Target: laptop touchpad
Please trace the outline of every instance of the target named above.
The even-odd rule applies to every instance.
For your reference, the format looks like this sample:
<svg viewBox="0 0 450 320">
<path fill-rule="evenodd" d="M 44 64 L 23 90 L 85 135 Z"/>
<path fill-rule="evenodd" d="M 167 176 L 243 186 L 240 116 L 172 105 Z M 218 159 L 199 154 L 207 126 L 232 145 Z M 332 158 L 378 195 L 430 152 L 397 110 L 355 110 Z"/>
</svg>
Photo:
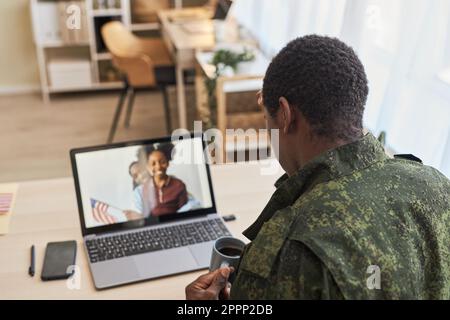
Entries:
<svg viewBox="0 0 450 320">
<path fill-rule="evenodd" d="M 109 287 L 115 285 L 127 283 L 138 279 L 139 275 L 137 267 L 131 258 L 122 258 L 118 259 L 102 262 L 93 264 L 91 266 L 94 276 L 95 284 L 97 288 L 102 288 Z"/>
<path fill-rule="evenodd" d="M 189 246 L 189 248 L 194 256 L 196 260 L 198 263 L 199 267 L 205 268 L 209 267 L 211 259 L 212 250 L 214 242 L 215 241 L 211 241 L 209 242 L 204 242 L 202 243 Z"/>
<path fill-rule="evenodd" d="M 135 260 L 140 275 L 144 277 L 155 277 L 178 273 L 196 269 L 198 266 L 193 256 L 187 247 L 180 248 L 177 248 L 160 251 L 158 251 L 151 253 L 138 255 L 133 257 Z"/>
</svg>

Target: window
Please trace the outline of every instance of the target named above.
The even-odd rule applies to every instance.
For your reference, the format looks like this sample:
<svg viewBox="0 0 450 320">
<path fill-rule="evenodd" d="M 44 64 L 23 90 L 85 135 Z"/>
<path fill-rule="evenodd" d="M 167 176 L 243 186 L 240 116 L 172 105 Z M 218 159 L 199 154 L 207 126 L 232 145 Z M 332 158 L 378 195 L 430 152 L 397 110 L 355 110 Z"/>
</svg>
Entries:
<svg viewBox="0 0 450 320">
<path fill-rule="evenodd" d="M 364 125 L 376 135 L 386 130 L 388 146 L 399 153 L 413 153 L 426 163 L 441 170 L 450 178 L 450 1 L 446 0 L 253 0 L 234 0 L 232 11 L 239 16 L 237 20 L 248 27 L 259 41 L 264 52 L 270 56 L 274 55 L 289 41 L 299 36 L 310 34 L 337 36 L 355 49 L 365 66 L 369 81 L 370 91 L 364 119 Z"/>
</svg>

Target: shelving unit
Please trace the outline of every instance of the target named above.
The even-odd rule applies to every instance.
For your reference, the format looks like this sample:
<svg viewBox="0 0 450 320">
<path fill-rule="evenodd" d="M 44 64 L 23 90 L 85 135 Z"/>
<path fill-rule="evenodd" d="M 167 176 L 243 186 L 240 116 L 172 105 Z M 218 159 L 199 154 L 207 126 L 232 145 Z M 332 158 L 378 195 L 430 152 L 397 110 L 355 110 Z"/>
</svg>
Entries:
<svg viewBox="0 0 450 320">
<path fill-rule="evenodd" d="M 156 22 L 152 22 L 148 23 L 133 23 L 131 26 L 131 30 L 134 31 L 144 31 L 159 30 L 160 26 L 160 24 Z"/>
<path fill-rule="evenodd" d="M 132 0 L 115 0 L 115 8 L 103 8 L 99 9 L 96 0 L 31 0 L 31 12 L 33 29 L 39 67 L 42 95 L 45 102 L 49 102 L 51 94 L 58 93 L 99 90 L 118 89 L 122 87 L 119 75 L 112 65 L 111 55 L 107 52 L 100 34 L 101 26 L 105 23 L 112 20 L 120 20 L 132 31 L 137 33 L 148 32 L 158 35 L 160 26 L 158 22 L 134 22 L 132 14 Z M 68 77 L 72 81 L 72 85 L 52 84 L 52 79 L 58 78 L 54 74 L 50 74 L 49 67 L 53 63 L 67 62 L 69 66 L 60 67 L 59 69 L 70 70 L 70 59 L 77 61 L 82 60 L 89 61 L 91 81 L 77 83 Z M 81 9 L 81 30 L 71 32 L 65 25 L 65 21 L 71 16 L 66 10 L 70 4 L 77 4 Z M 172 2 L 176 8 L 181 8 L 182 0 L 177 0 Z M 69 32 L 78 33 L 74 36 Z M 109 4 L 110 1 L 103 1 Z"/>
<path fill-rule="evenodd" d="M 115 16 L 119 16 L 123 13 L 121 9 L 94 9 L 91 15 L 94 17 L 104 17 Z"/>
</svg>

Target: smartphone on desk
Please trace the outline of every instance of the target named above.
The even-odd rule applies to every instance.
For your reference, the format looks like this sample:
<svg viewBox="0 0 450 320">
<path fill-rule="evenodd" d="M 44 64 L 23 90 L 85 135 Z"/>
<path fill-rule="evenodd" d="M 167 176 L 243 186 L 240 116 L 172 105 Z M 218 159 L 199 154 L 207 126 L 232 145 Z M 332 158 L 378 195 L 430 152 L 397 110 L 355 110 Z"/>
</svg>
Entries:
<svg viewBox="0 0 450 320">
<path fill-rule="evenodd" d="M 46 249 L 45 254 L 44 263 L 41 275 L 41 279 L 45 281 L 61 279 L 66 279 L 73 275 L 75 269 L 74 268 L 76 261 L 76 254 L 77 246 L 76 241 L 66 241 L 62 242 L 52 242 L 48 243 Z"/>
</svg>

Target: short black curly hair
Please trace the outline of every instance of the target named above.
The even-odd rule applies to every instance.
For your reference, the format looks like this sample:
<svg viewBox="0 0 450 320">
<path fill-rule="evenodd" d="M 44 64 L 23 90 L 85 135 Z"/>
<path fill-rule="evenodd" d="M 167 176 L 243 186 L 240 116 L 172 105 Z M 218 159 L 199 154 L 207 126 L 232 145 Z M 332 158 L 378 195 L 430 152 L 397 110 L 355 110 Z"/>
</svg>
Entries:
<svg viewBox="0 0 450 320">
<path fill-rule="evenodd" d="M 367 78 L 362 64 L 353 49 L 338 39 L 324 36 L 310 35 L 294 39 L 276 55 L 269 66 L 264 79 L 262 94 L 264 104 L 271 116 L 275 116 L 278 108 L 280 97 L 285 97 L 289 103 L 297 107 L 311 126 L 315 135 L 333 140 L 341 139 L 346 140 L 351 140 L 362 135 L 362 123 L 364 108 L 369 91 Z"/>
<path fill-rule="evenodd" d="M 173 143 L 160 143 L 158 144 L 153 144 L 145 146 L 145 153 L 146 159 L 147 161 L 149 157 L 153 152 L 158 151 L 162 152 L 165 156 L 168 162 L 172 160 L 173 151 L 174 147 L 175 147 Z"/>
</svg>

